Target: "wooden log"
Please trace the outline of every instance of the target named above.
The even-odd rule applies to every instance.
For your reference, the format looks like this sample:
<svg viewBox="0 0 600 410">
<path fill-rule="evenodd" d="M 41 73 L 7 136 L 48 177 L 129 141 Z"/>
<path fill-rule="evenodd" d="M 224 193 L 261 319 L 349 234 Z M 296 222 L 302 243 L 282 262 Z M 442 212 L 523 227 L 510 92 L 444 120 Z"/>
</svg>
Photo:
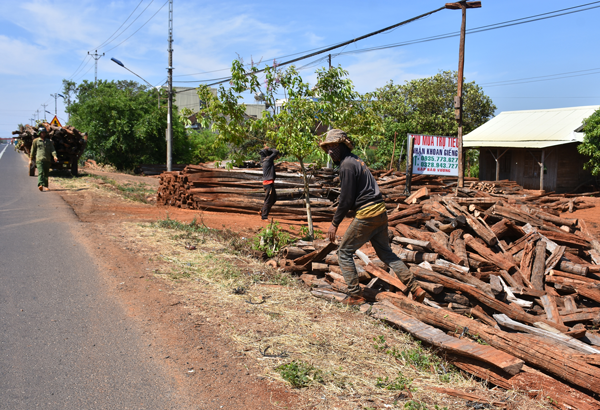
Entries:
<svg viewBox="0 0 600 410">
<path fill-rule="evenodd" d="M 415 318 L 408 315 L 389 302 L 374 303 L 371 314 L 374 317 L 394 324 L 404 331 L 408 332 L 414 337 L 424 341 L 438 348 L 463 356 L 474 358 L 490 364 L 508 373 L 513 375 L 518 373 L 524 365 L 523 361 L 503 352 L 489 346 L 479 344 L 467 338 L 459 339 L 448 335 L 442 331 L 434 327 L 428 325 Z"/>
<path fill-rule="evenodd" d="M 540 229 L 539 233 L 556 243 L 578 248 L 579 247 L 590 248 L 590 242 L 573 234 L 562 232 L 558 233 L 558 232 L 544 230 Z"/>
<path fill-rule="evenodd" d="M 409 216 L 421 213 L 422 209 L 422 205 L 413 205 L 408 208 L 404 210 L 397 212 L 392 212 L 388 217 L 388 223 L 400 219 L 402 219 Z"/>
<path fill-rule="evenodd" d="M 559 270 L 581 276 L 587 276 L 590 270 L 588 266 L 585 266 L 580 264 L 574 263 L 565 260 L 561 260 L 558 265 Z"/>
<path fill-rule="evenodd" d="M 281 253 L 283 258 L 293 260 L 298 258 L 307 254 L 307 252 L 299 247 L 288 246 L 284 248 L 283 248 Z"/>
<path fill-rule="evenodd" d="M 455 253 L 458 257 L 464 263 L 460 264 L 466 267 L 469 268 L 469 262 L 465 244 L 464 240 L 460 238 L 456 238 L 453 242 L 452 246 Z"/>
<path fill-rule="evenodd" d="M 475 376 L 482 380 L 485 380 L 506 390 L 519 391 L 528 395 L 532 398 L 538 398 L 545 401 L 560 408 L 569 408 L 581 410 L 597 410 L 600 406 L 600 402 L 568 385 L 526 365 L 525 364 L 519 374 L 512 376 L 492 366 L 476 360 L 459 356 L 448 356 L 448 360 L 458 368 Z"/>
<path fill-rule="evenodd" d="M 450 311 L 432 308 L 415 302 L 401 296 L 387 292 L 382 292 L 377 295 L 377 301 L 388 300 L 404 312 L 425 323 L 448 331 L 459 332 L 468 327 L 470 334 L 476 334 L 491 346 L 509 353 L 559 378 L 582 388 L 600 394 L 600 369 L 588 364 L 581 360 L 569 358 L 568 355 L 577 352 L 569 348 L 557 349 L 556 345 L 534 335 L 509 333 L 498 330 Z"/>
<path fill-rule="evenodd" d="M 428 282 L 420 281 L 416 281 L 419 286 L 424 290 L 429 293 L 429 294 L 434 295 L 440 294 L 443 290 L 444 289 L 442 285 Z"/>
<path fill-rule="evenodd" d="M 534 263 L 532 268 L 531 281 L 533 288 L 539 290 L 544 290 L 544 281 L 546 246 L 546 244 L 541 240 L 536 243 L 535 256 Z"/>
<path fill-rule="evenodd" d="M 521 323 L 517 322 L 502 314 L 496 314 L 492 316 L 500 326 L 513 330 L 523 332 L 534 335 L 556 344 L 566 349 L 573 350 L 580 353 L 593 354 L 600 353 L 600 350 L 597 349 L 569 336 L 560 333 L 556 333 L 542 329 L 525 325 Z"/>
<path fill-rule="evenodd" d="M 418 190 L 410 195 L 404 202 L 408 204 L 414 204 L 418 201 L 417 200 L 421 198 L 429 195 L 429 191 L 427 187 L 423 187 Z"/>
<path fill-rule="evenodd" d="M 458 204 L 451 200 L 445 199 L 444 201 L 448 210 L 454 214 L 457 218 L 460 214 L 466 218 L 467 223 L 476 234 L 489 246 L 493 246 L 498 243 L 498 239 L 495 235 L 493 231 L 484 223 L 482 223 L 482 220 L 476 218 L 465 211 Z"/>
<path fill-rule="evenodd" d="M 459 291 L 476 299 L 481 303 L 498 312 L 506 314 L 510 318 L 526 323 L 531 324 L 538 322 L 542 322 L 546 323 L 560 331 L 565 332 L 569 330 L 566 326 L 560 325 L 545 319 L 541 319 L 535 316 L 529 314 L 512 306 L 507 305 L 497 300 L 492 296 L 474 287 L 459 281 L 419 267 L 415 266 L 409 268 L 416 278 L 430 282 L 442 284 L 445 288 Z"/>
<path fill-rule="evenodd" d="M 420 247 L 423 248 L 431 250 L 431 246 L 430 242 L 426 241 L 412 239 L 399 236 L 394 236 L 393 239 L 394 242 L 405 246 L 408 245 L 415 245 Z"/>
<path fill-rule="evenodd" d="M 301 266 L 311 262 L 321 262 L 331 251 L 335 250 L 339 246 L 335 243 L 331 242 L 329 244 L 320 250 L 316 250 L 308 254 L 302 256 L 294 260 L 294 264 Z"/>
</svg>

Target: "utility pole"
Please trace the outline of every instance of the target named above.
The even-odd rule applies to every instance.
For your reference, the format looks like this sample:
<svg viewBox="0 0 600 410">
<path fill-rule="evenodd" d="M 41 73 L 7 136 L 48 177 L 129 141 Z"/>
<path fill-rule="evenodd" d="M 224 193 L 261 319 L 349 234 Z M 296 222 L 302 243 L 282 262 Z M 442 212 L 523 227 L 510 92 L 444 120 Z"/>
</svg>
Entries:
<svg viewBox="0 0 600 410">
<path fill-rule="evenodd" d="M 457 95 L 454 100 L 455 118 L 458 123 L 458 135 L 457 139 L 458 155 L 458 179 L 457 188 L 464 188 L 464 166 L 463 143 L 463 90 L 464 57 L 466 26 L 466 10 L 470 8 L 481 8 L 481 1 L 463 1 L 445 4 L 445 9 L 460 10 L 462 11 L 462 19 L 459 52 L 458 85 Z"/>
<path fill-rule="evenodd" d="M 328 160 L 327 161 L 327 167 L 328 169 L 332 169 L 333 167 L 333 163 L 331 158 L 328 154 L 327 156 Z M 332 66 L 331 59 L 331 54 L 329 54 L 328 57 L 329 70 L 331 70 Z M 330 124 L 328 127 L 328 131 L 332 129 L 332 127 Z"/>
<path fill-rule="evenodd" d="M 35 118 L 31 118 L 29 119 L 31 122 L 32 127 L 35 123 Z"/>
<path fill-rule="evenodd" d="M 46 108 L 48 104 L 42 104 L 40 105 L 44 107 L 44 113 L 43 111 L 44 116 L 44 120 L 46 120 L 46 115 L 45 117 L 46 109 Z"/>
<path fill-rule="evenodd" d="M 94 54 L 90 54 L 90 52 L 88 52 L 88 55 L 90 55 L 94 58 L 95 62 L 95 86 L 97 83 L 97 69 L 98 61 L 101 57 L 105 56 L 105 52 L 100 55 L 96 52 L 98 51 L 96 49 Z"/>
<path fill-rule="evenodd" d="M 58 94 L 56 93 L 54 94 L 50 94 L 53 98 L 54 96 L 55 102 L 55 116 L 57 116 L 57 102 Z"/>
<path fill-rule="evenodd" d="M 173 37 L 173 0 L 169 0 L 169 13 L 168 36 L 168 44 L 169 46 L 168 51 L 169 55 L 168 60 L 168 101 L 167 124 L 167 171 L 172 171 L 172 140 L 173 136 L 172 117 L 172 102 L 173 98 L 172 81 L 172 73 L 173 69 L 172 58 L 173 51 L 172 47 Z"/>
</svg>

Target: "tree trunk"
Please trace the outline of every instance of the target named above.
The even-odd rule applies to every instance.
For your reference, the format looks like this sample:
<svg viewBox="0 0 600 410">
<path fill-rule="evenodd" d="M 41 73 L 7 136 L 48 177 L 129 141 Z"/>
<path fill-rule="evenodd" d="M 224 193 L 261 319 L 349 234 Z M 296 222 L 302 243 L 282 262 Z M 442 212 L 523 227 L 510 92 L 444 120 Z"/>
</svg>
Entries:
<svg viewBox="0 0 600 410">
<path fill-rule="evenodd" d="M 302 159 L 298 158 L 301 168 L 303 177 L 305 198 L 306 203 L 307 219 L 309 231 L 310 240 L 314 239 L 314 233 L 311 208 L 309 193 L 308 175 Z"/>
</svg>

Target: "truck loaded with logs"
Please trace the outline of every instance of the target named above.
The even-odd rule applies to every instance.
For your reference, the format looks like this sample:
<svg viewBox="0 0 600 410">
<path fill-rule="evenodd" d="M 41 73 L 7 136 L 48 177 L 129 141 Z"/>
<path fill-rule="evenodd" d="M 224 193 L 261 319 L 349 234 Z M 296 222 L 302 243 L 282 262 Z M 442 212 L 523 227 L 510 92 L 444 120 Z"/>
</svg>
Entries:
<svg viewBox="0 0 600 410">
<path fill-rule="evenodd" d="M 85 149 L 87 142 L 87 133 L 83 133 L 71 126 L 60 127 L 52 125 L 48 123 L 41 123 L 36 127 L 29 125 L 21 125 L 18 130 L 12 132 L 13 135 L 17 135 L 17 139 L 16 148 L 29 156 L 33 140 L 39 136 L 38 129 L 42 127 L 46 128 L 49 137 L 53 143 L 57 153 L 58 161 L 51 163 L 51 169 L 69 169 L 74 177 L 78 175 L 78 162 Z M 29 170 L 29 176 L 35 176 L 35 164 L 32 164 Z"/>
</svg>

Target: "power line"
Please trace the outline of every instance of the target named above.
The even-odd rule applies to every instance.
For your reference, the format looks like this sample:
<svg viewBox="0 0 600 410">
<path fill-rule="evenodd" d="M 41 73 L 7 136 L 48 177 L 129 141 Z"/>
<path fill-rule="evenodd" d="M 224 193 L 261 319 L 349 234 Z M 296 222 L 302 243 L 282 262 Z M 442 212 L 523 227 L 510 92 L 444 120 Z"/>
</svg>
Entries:
<svg viewBox="0 0 600 410">
<path fill-rule="evenodd" d="M 128 37 L 120 43 L 105 52 L 108 52 L 118 47 L 125 42 L 134 35 L 157 15 L 162 9 L 169 1 L 170 0 L 167 0 L 148 20 L 133 33 Z"/>
<path fill-rule="evenodd" d="M 118 32 L 134 13 L 139 7 L 143 1 L 144 0 L 140 0 L 140 1 L 136 7 L 122 24 L 115 31 L 110 37 L 101 44 L 94 49 L 100 49 L 98 48 L 102 47 L 107 44 L 108 41 Z"/>
<path fill-rule="evenodd" d="M 153 2 L 155 0 L 151 0 L 149 4 L 146 7 L 128 26 L 124 29 L 114 38 L 102 47 L 104 47 L 111 43 L 119 37 L 132 25 L 139 19 Z M 109 50 L 108 50 L 106 51 L 111 51 Z"/>
<path fill-rule="evenodd" d="M 69 78 L 70 79 L 72 79 L 80 70 L 83 65 L 83 64 L 89 57 L 89 55 L 86 55 L 84 59 L 82 61 L 79 66 L 76 70 Z"/>
<path fill-rule="evenodd" d="M 600 68 L 595 68 L 591 69 L 581 70 L 562 73 L 553 74 L 541 76 L 530 77 L 518 79 L 500 81 L 478 84 L 482 86 L 493 87 L 506 85 L 521 84 L 532 82 L 545 81 L 566 78 L 583 76 L 587 75 L 600 74 Z M 569 74 L 576 74 L 574 75 L 567 75 Z M 554 77 L 556 78 L 549 78 Z"/>
<path fill-rule="evenodd" d="M 600 5 L 572 11 L 556 14 L 562 11 L 586 6 L 590 4 L 595 4 L 600 3 L 600 1 L 595 2 L 569 8 L 522 18 L 469 29 L 466 30 L 467 34 L 472 34 L 518 25 L 524 24 L 566 15 L 576 13 L 593 9 L 600 8 Z M 433 41 L 445 39 L 459 36 L 460 32 L 454 32 L 401 42 L 355 50 L 350 51 L 337 54 L 337 56 L 344 55 L 356 54 L 393 48 Z M 540 16 L 547 16 L 545 17 L 538 17 Z M 549 16 L 548 14 L 554 14 Z"/>
<path fill-rule="evenodd" d="M 445 9 L 445 7 L 441 7 L 431 11 L 387 27 L 341 43 L 314 52 L 288 61 L 276 64 L 278 66 L 282 66 L 291 64 L 295 62 L 303 60 L 338 48 L 343 47 L 367 38 L 390 30 L 395 28 L 415 21 Z M 220 84 L 229 81 L 231 77 L 225 79 L 208 85 L 209 86 Z M 264 68 L 253 73 L 257 73 L 264 72 Z M 184 90 L 178 91 L 183 93 Z"/>
</svg>

